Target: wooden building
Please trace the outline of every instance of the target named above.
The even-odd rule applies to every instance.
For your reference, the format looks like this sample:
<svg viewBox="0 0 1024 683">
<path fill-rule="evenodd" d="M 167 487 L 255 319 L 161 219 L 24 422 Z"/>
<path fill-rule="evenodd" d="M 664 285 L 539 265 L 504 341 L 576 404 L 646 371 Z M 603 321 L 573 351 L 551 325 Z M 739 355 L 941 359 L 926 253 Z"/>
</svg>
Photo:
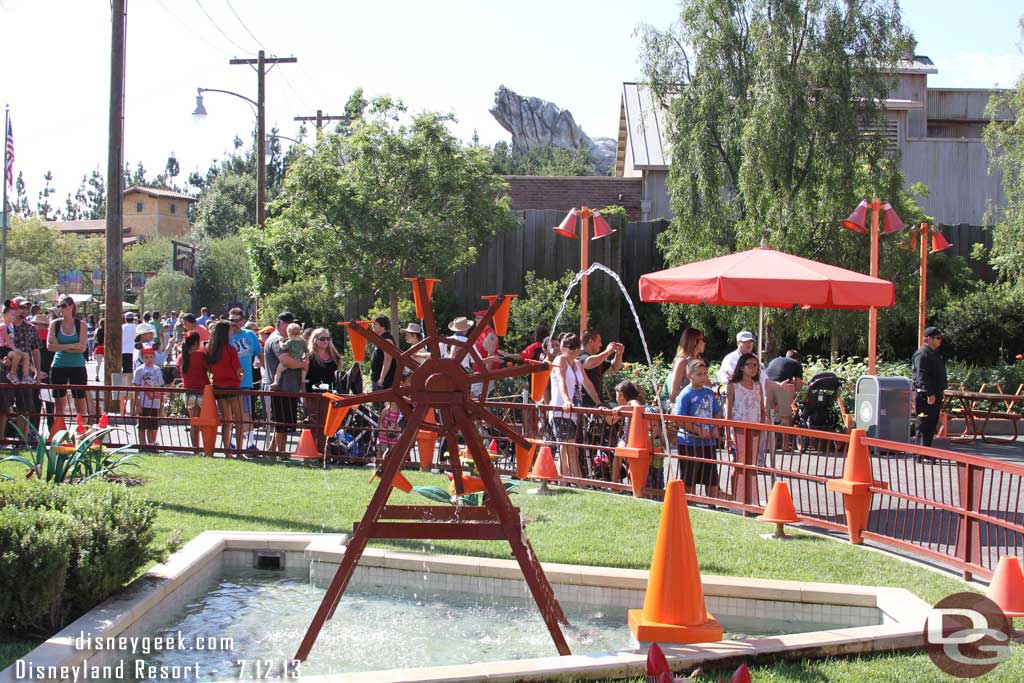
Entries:
<svg viewBox="0 0 1024 683">
<path fill-rule="evenodd" d="M 914 56 L 891 70 L 895 82 L 884 105 L 884 134 L 890 138 L 891 146 L 900 152 L 901 165 L 907 184 L 921 182 L 929 187 L 930 195 L 919 200 L 922 208 L 940 224 L 983 226 L 988 205 L 1005 205 L 1001 173 L 989 173 L 989 155 L 981 135 L 988 121 L 983 112 L 994 89 L 968 89 L 928 88 L 927 77 L 938 73 L 935 66 L 927 56 Z M 623 83 L 615 176 L 642 178 L 641 221 L 672 217 L 667 182 L 671 151 L 666 132 L 666 112 L 648 86 L 636 83 Z M 1013 120 L 1012 112 L 999 112 L 998 119 Z"/>
</svg>

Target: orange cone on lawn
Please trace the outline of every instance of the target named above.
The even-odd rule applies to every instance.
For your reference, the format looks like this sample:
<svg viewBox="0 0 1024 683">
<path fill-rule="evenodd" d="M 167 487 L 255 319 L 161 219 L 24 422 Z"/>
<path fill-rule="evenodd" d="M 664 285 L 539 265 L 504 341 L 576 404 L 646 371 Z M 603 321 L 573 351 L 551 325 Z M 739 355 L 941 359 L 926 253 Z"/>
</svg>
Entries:
<svg viewBox="0 0 1024 683">
<path fill-rule="evenodd" d="M 529 474 L 529 478 L 544 481 L 557 481 L 559 477 L 554 461 L 553 453 L 551 447 L 545 445 L 540 448 L 535 462 L 533 468 Z"/>
<path fill-rule="evenodd" d="M 544 369 L 535 371 L 530 375 L 531 393 L 531 400 L 536 403 L 542 400 L 550 378 L 551 370 L 551 365 L 546 364 Z"/>
<path fill-rule="evenodd" d="M 501 337 L 507 336 L 509 313 L 511 301 L 518 295 L 506 294 L 503 300 L 495 312 L 492 319 L 493 324 L 496 334 Z M 487 300 L 490 305 L 493 305 L 500 295 L 485 295 L 480 298 Z"/>
<path fill-rule="evenodd" d="M 528 448 L 517 443 L 515 447 L 515 456 L 516 462 L 517 478 L 521 480 L 525 480 L 529 474 L 534 454 L 537 448 L 537 443 L 531 442 Z"/>
<path fill-rule="evenodd" d="M 630 475 L 630 481 L 634 497 L 641 498 L 643 490 L 646 484 L 652 453 L 651 439 L 648 426 L 644 416 L 644 408 L 640 406 L 633 406 L 626 446 L 620 446 L 615 449 L 615 455 L 626 459 Z"/>
<path fill-rule="evenodd" d="M 52 441 L 53 437 L 60 431 L 67 431 L 67 426 L 63 416 L 57 414 L 54 418 L 51 426 L 49 430 L 49 436 L 47 440 L 48 443 Z"/>
<path fill-rule="evenodd" d="M 628 624 L 635 638 L 641 642 L 699 643 L 720 641 L 724 635 L 722 627 L 707 610 L 686 499 L 684 481 L 672 480 L 667 485 L 643 609 L 631 609 L 628 613 Z"/>
<path fill-rule="evenodd" d="M 412 284 L 414 302 L 416 317 L 421 320 L 426 317 L 425 310 L 425 304 L 432 300 L 432 292 L 435 285 L 442 280 L 423 277 L 426 293 L 426 301 L 422 300 L 419 287 L 417 285 L 418 278 L 403 278 Z"/>
<path fill-rule="evenodd" d="M 315 439 L 311 430 L 306 429 L 301 432 L 299 442 L 296 450 L 292 455 L 293 458 L 303 460 L 311 460 L 320 459 L 321 455 L 316 446 Z"/>
<path fill-rule="evenodd" d="M 406 493 L 411 493 L 413 488 L 411 484 L 401 471 L 398 471 L 392 479 L 392 486 Z M 378 469 L 374 471 L 374 472 L 369 481 L 372 482 L 380 476 L 380 470 Z"/>
<path fill-rule="evenodd" d="M 417 434 L 417 441 L 419 453 L 421 471 L 428 472 L 431 470 L 435 453 L 437 440 L 437 434 L 431 431 L 425 430 L 419 430 Z"/>
<path fill-rule="evenodd" d="M 999 561 L 990 583 L 987 596 L 991 600 L 996 603 L 1008 618 L 1024 618 L 1024 574 L 1019 559 L 1014 556 L 1002 556 Z"/>
<path fill-rule="evenodd" d="M 344 324 L 348 330 L 348 339 L 352 350 L 354 361 L 361 363 L 365 361 L 365 354 L 367 342 L 366 337 L 353 330 L 354 327 L 360 327 L 366 329 L 369 325 L 369 321 L 360 321 L 356 322 L 348 322 Z"/>
<path fill-rule="evenodd" d="M 785 534 L 784 525 L 799 522 L 787 483 L 780 481 L 776 481 L 770 494 L 767 505 L 762 515 L 758 516 L 757 521 L 776 523 L 776 530 L 772 537 L 777 539 L 790 538 Z"/>
<path fill-rule="evenodd" d="M 204 454 L 208 456 L 213 454 L 216 444 L 216 439 L 219 423 L 214 393 L 212 385 L 205 385 L 203 399 L 199 416 L 191 419 L 192 425 L 197 428 L 201 434 Z"/>
</svg>

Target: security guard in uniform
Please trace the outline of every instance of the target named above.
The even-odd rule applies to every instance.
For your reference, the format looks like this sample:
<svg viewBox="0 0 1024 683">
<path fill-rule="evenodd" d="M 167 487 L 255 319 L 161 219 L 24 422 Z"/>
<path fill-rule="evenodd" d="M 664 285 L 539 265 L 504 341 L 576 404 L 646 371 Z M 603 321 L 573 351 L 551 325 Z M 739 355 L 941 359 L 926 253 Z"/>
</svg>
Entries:
<svg viewBox="0 0 1024 683">
<path fill-rule="evenodd" d="M 924 344 L 912 355 L 913 383 L 915 394 L 916 433 L 920 436 L 922 445 L 931 447 L 938 424 L 944 393 L 947 387 L 947 376 L 944 358 L 937 351 L 943 340 L 943 334 L 937 327 L 929 326 L 924 331 Z"/>
</svg>

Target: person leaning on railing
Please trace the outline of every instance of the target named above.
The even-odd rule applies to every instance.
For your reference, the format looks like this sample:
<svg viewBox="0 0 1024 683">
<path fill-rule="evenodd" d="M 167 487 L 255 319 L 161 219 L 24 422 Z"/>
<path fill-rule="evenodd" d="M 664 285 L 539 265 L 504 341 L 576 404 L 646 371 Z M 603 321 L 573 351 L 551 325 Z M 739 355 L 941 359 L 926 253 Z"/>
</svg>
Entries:
<svg viewBox="0 0 1024 683">
<path fill-rule="evenodd" d="M 201 347 L 201 339 L 199 333 L 193 332 L 185 336 L 176 362 L 185 392 L 184 399 L 184 405 L 190 419 L 199 417 L 205 386 L 209 384 L 208 372 L 205 353 Z M 199 449 L 198 428 L 190 425 L 190 437 L 193 448 Z"/>
<path fill-rule="evenodd" d="M 230 323 L 224 319 L 214 324 L 206 354 L 206 359 L 216 394 L 218 408 L 223 418 L 222 433 L 223 444 L 228 458 L 237 457 L 231 452 L 236 446 L 239 450 L 243 447 L 242 414 L 239 391 L 243 375 L 237 351 L 230 344 Z M 230 434 L 233 425 L 235 433 L 235 443 L 232 444 Z"/>
</svg>

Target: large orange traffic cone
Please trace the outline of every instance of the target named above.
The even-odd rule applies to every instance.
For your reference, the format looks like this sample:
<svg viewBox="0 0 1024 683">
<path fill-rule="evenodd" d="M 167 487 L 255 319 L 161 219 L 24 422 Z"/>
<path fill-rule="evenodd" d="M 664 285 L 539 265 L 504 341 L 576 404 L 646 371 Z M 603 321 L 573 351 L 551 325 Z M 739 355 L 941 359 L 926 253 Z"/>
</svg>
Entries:
<svg viewBox="0 0 1024 683">
<path fill-rule="evenodd" d="M 720 641 L 724 635 L 722 627 L 707 610 L 705 602 L 683 481 L 673 479 L 667 485 L 643 608 L 628 610 L 628 624 L 635 638 L 641 642 L 695 643 Z"/>
<path fill-rule="evenodd" d="M 502 302 L 494 313 L 492 320 L 495 331 L 498 336 L 503 337 L 507 335 L 510 306 L 511 302 L 518 295 L 510 294 L 506 294 Z M 487 300 L 492 306 L 499 295 L 485 295 L 480 298 Z"/>
<path fill-rule="evenodd" d="M 542 483 L 538 489 L 530 489 L 530 493 L 546 494 L 554 492 L 547 488 L 547 481 L 558 481 L 559 475 L 554 460 L 552 449 L 545 445 L 540 448 L 529 475 L 529 479 L 540 480 Z"/>
<path fill-rule="evenodd" d="M 366 329 L 369 325 L 369 321 L 359 321 L 357 322 L 350 322 L 344 323 L 348 330 L 348 339 L 352 350 L 354 361 L 361 363 L 365 361 L 365 353 L 367 342 L 366 338 L 352 329 L 357 326 Z"/>
<path fill-rule="evenodd" d="M 537 447 L 537 443 L 531 442 L 529 447 L 525 448 L 517 443 L 515 447 L 515 453 L 517 476 L 518 479 L 523 480 L 527 479 L 532 462 L 534 453 Z"/>
<path fill-rule="evenodd" d="M 324 393 L 323 395 L 328 401 L 328 406 L 324 426 L 324 435 L 329 438 L 335 434 L 340 428 L 351 409 L 351 406 L 334 407 L 332 403 L 334 401 L 340 400 L 344 397 L 331 393 Z"/>
<path fill-rule="evenodd" d="M 992 577 L 987 594 L 988 598 L 995 602 L 1008 618 L 1024 618 L 1024 574 L 1019 559 L 1014 556 L 1002 556 Z"/>
<path fill-rule="evenodd" d="M 778 539 L 791 538 L 785 534 L 784 525 L 799 522 L 787 483 L 780 481 L 776 481 L 770 494 L 767 505 L 762 515 L 758 516 L 757 521 L 776 523 L 776 530 L 772 537 Z"/>
<path fill-rule="evenodd" d="M 428 472 L 431 470 L 436 448 L 437 434 L 431 431 L 425 430 L 419 430 L 417 434 L 417 441 L 419 453 L 421 471 Z"/>
<path fill-rule="evenodd" d="M 296 450 L 292 455 L 293 458 L 303 460 L 311 460 L 320 459 L 321 455 L 317 449 L 315 439 L 311 430 L 306 429 L 301 432 L 299 442 Z"/>
<path fill-rule="evenodd" d="M 421 319 L 426 318 L 425 309 L 425 304 L 432 300 L 432 292 L 435 285 L 441 281 L 441 279 L 423 278 L 425 284 L 426 296 L 426 301 L 421 300 L 420 290 L 417 284 L 417 278 L 403 278 L 412 284 L 416 318 Z"/>
<path fill-rule="evenodd" d="M 63 416 L 57 414 L 54 418 L 51 426 L 49 430 L 49 435 L 46 443 L 51 443 L 56 434 L 61 431 L 67 431 L 67 426 Z"/>
<path fill-rule="evenodd" d="M 550 378 L 551 370 L 551 366 L 547 364 L 543 364 L 547 366 L 544 369 L 536 371 L 530 374 L 531 396 L 531 400 L 536 403 L 542 400 Z"/>
<path fill-rule="evenodd" d="M 398 471 L 392 479 L 392 485 L 405 493 L 411 493 L 413 488 L 411 484 L 401 471 Z M 380 469 L 374 470 L 374 472 L 369 481 L 372 482 L 380 476 Z"/>
<path fill-rule="evenodd" d="M 209 456 L 213 454 L 216 444 L 216 439 L 219 423 L 213 387 L 209 384 L 204 387 L 203 400 L 199 416 L 191 420 L 192 425 L 198 429 L 202 437 L 203 449 L 205 455 Z"/>
<path fill-rule="evenodd" d="M 640 406 L 633 406 L 626 446 L 620 446 L 615 449 L 615 455 L 627 459 L 630 476 L 630 481 L 634 497 L 641 498 L 647 479 L 652 453 L 651 439 L 648 426 L 644 416 L 644 408 Z"/>
</svg>

